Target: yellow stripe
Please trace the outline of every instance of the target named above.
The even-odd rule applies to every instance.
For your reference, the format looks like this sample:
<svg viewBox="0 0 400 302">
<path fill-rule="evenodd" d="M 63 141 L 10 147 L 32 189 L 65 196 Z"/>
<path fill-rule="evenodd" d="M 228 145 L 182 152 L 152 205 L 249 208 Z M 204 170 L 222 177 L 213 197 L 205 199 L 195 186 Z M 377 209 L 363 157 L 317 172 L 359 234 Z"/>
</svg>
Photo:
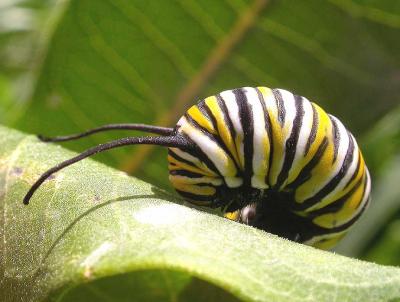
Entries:
<svg viewBox="0 0 400 302">
<path fill-rule="evenodd" d="M 192 172 L 201 174 L 207 176 L 213 177 L 218 175 L 216 174 L 207 168 L 205 169 L 197 167 L 192 166 L 183 162 L 179 161 L 173 157 L 169 155 L 168 156 L 168 161 L 173 164 L 175 164 L 175 167 L 174 165 L 170 165 L 169 168 L 169 170 L 186 170 Z"/>
<path fill-rule="evenodd" d="M 260 86 L 256 88 L 262 93 L 262 94 L 264 98 L 264 101 L 268 96 L 272 95 L 272 91 L 271 89 L 267 87 Z"/>
<path fill-rule="evenodd" d="M 328 228 L 332 228 L 342 224 L 347 221 L 351 219 L 355 214 L 358 207 L 359 207 L 362 200 L 364 189 L 366 184 L 364 181 L 364 184 L 358 187 L 354 193 L 347 199 L 343 206 L 338 212 L 334 213 L 327 214 L 317 217 L 312 221 L 317 225 Z"/>
<path fill-rule="evenodd" d="M 293 165 L 289 172 L 287 184 L 293 182 L 298 176 L 304 168 L 312 159 L 315 155 L 324 138 L 326 134 L 326 129 L 330 120 L 326 118 L 319 118 L 322 117 L 327 117 L 326 113 L 317 105 L 313 104 L 317 113 L 318 124 L 315 138 L 308 151 L 306 155 L 296 161 Z M 313 121 L 311 120 L 309 125 L 309 129 L 311 130 Z"/>
<path fill-rule="evenodd" d="M 278 110 L 276 104 L 275 99 L 272 93 L 269 97 L 265 99 L 266 101 L 267 111 L 269 112 L 272 131 L 273 151 L 273 155 L 272 164 L 270 168 L 269 175 L 269 184 L 272 186 L 276 184 L 279 173 L 280 172 L 284 156 L 284 142 L 286 135 L 285 128 L 281 128 L 278 118 Z"/>
<path fill-rule="evenodd" d="M 220 178 L 205 177 L 201 177 L 197 178 L 179 175 L 171 175 L 170 173 L 169 177 L 170 181 L 174 183 L 190 184 L 190 185 L 202 183 L 206 183 L 211 185 L 218 186 L 223 184 L 223 180 Z"/>
<path fill-rule="evenodd" d="M 311 173 L 311 178 L 303 184 L 298 188 L 296 189 L 295 196 L 295 200 L 300 203 L 317 192 L 320 187 L 321 189 L 323 185 L 329 178 L 330 180 L 333 176 L 331 172 L 335 170 L 335 166 L 332 165 L 334 154 L 334 145 L 331 136 L 327 134 L 331 133 L 332 125 L 328 116 L 321 108 L 315 105 L 318 113 L 319 121 L 318 132 L 315 140 L 321 143 L 324 137 L 328 137 L 328 145 L 324 153 L 320 159 L 318 163 L 313 169 Z M 318 149 L 317 143 L 315 141 L 312 148 Z M 335 163 L 337 166 L 337 161 Z"/>
<path fill-rule="evenodd" d="M 277 175 L 280 169 L 279 166 L 280 160 L 284 159 L 283 158 L 283 154 L 282 139 L 283 139 L 281 126 L 278 121 L 278 112 L 276 106 L 275 99 L 273 95 L 272 90 L 266 87 L 257 87 L 263 96 L 266 108 L 269 118 L 271 124 L 271 128 L 273 147 L 273 153 L 272 166 L 266 168 L 265 174 L 267 175 L 269 173 L 268 185 L 274 185 L 277 180 Z M 268 159 L 270 151 L 270 143 L 268 139 L 269 146 L 268 147 Z"/>
<path fill-rule="evenodd" d="M 267 122 L 264 115 L 264 125 L 260 125 L 260 127 L 263 127 L 263 131 L 264 135 L 262 137 L 261 149 L 261 154 L 263 154 L 262 160 L 259 165 L 253 168 L 254 173 L 259 182 L 265 183 L 265 177 L 268 173 L 269 168 L 269 163 L 270 149 L 271 147 L 269 139 L 268 132 L 265 128 L 265 125 Z M 272 96 L 272 90 L 268 88 L 264 87 L 257 87 L 263 96 L 264 101 L 264 105 L 266 106 L 265 101 L 266 98 Z M 269 114 L 268 109 L 266 113 L 268 116 Z"/>
<path fill-rule="evenodd" d="M 215 194 L 216 190 L 214 187 L 208 186 L 200 186 L 187 184 L 175 182 L 171 181 L 175 189 L 185 192 L 197 195 L 206 196 L 211 196 Z"/>
<path fill-rule="evenodd" d="M 316 207 L 312 207 L 313 210 L 325 207 L 326 206 L 338 199 L 344 196 L 350 191 L 351 191 L 358 182 L 361 179 L 365 177 L 365 164 L 362 157 L 361 153 L 359 150 L 360 160 L 360 167 L 356 176 L 352 181 L 346 188 L 339 191 L 336 194 L 332 195 L 328 198 L 323 198 L 323 202 L 319 203 Z"/>
<path fill-rule="evenodd" d="M 244 156 L 244 150 L 243 139 L 244 139 L 242 134 L 237 134 L 235 140 L 236 149 L 239 159 L 239 166 L 242 171 L 244 170 L 244 161 L 245 163 Z"/>
<path fill-rule="evenodd" d="M 224 119 L 224 116 L 222 111 L 218 104 L 218 99 L 214 96 L 212 96 L 205 99 L 205 103 L 208 107 L 213 115 L 217 123 L 218 133 L 219 135 L 222 139 L 224 143 L 232 155 L 236 163 L 239 163 L 238 156 L 234 140 Z"/>
<path fill-rule="evenodd" d="M 343 233 L 338 233 L 338 234 L 332 237 L 319 240 L 312 244 L 315 248 L 324 249 L 322 250 L 327 250 L 335 246 L 337 243 L 339 241 L 345 236 L 346 232 L 341 232 Z"/>
<path fill-rule="evenodd" d="M 204 128 L 209 132 L 213 134 L 217 134 L 217 133 L 212 124 L 208 119 L 200 110 L 197 105 L 194 105 L 187 111 L 188 115 L 194 120 L 202 127 Z"/>
<path fill-rule="evenodd" d="M 262 155 L 261 162 L 257 162 L 255 167 L 253 163 L 253 169 L 254 173 L 253 177 L 260 187 L 264 188 L 268 187 L 268 183 L 265 187 L 265 178 L 268 172 L 269 166 L 269 165 L 270 143 L 267 132 L 264 133 L 266 134 L 262 136 L 261 145 L 261 153 Z M 264 184 L 263 186 L 260 186 L 260 184 Z"/>
<path fill-rule="evenodd" d="M 204 147 L 212 151 L 205 152 L 208 157 L 213 163 L 217 168 L 222 175 L 226 177 L 232 176 L 236 176 L 237 170 L 234 162 L 232 158 L 223 150 L 219 144 L 208 137 L 197 128 L 186 122 L 182 125 L 180 129 L 194 141 L 198 146 L 204 150 Z"/>
</svg>

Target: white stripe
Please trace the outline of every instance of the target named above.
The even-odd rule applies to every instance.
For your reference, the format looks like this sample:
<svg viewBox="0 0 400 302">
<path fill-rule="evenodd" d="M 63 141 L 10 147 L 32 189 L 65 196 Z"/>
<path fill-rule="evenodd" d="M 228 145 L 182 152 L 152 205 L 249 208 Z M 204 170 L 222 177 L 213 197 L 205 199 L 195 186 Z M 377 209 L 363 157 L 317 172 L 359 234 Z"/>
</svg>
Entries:
<svg viewBox="0 0 400 302">
<path fill-rule="evenodd" d="M 302 105 L 304 113 L 301 122 L 300 120 L 301 126 L 299 133 L 298 142 L 297 142 L 295 155 L 293 160 L 292 167 L 289 171 L 287 179 L 293 181 L 301 172 L 301 168 L 305 168 L 299 165 L 303 165 L 308 164 L 301 161 L 306 157 L 305 152 L 306 147 L 310 134 L 311 136 L 311 132 L 313 121 L 313 111 L 312 106 L 309 100 L 303 97 L 302 98 Z M 287 183 L 286 181 L 282 187 L 284 187 Z M 293 173 L 297 170 L 296 174 Z"/>
<path fill-rule="evenodd" d="M 303 117 L 301 121 L 301 127 L 299 132 L 299 136 L 296 148 L 296 151 L 294 159 L 294 165 L 300 158 L 304 158 L 304 154 L 309 137 L 311 134 L 311 129 L 313 122 L 313 112 L 311 104 L 309 100 L 305 98 L 302 98 L 302 102 L 304 113 Z"/>
<path fill-rule="evenodd" d="M 180 157 L 192 163 L 198 168 L 204 170 L 205 168 L 205 163 L 204 163 L 196 157 L 192 156 L 191 154 L 187 153 L 180 149 L 176 148 L 171 148 L 172 151 Z M 206 170 L 206 171 L 211 172 L 211 173 L 216 175 L 216 173 L 207 167 Z"/>
<path fill-rule="evenodd" d="M 270 119 L 271 124 L 270 124 L 272 136 L 271 137 L 271 141 L 269 142 L 273 141 L 274 134 L 273 132 L 272 123 L 276 118 L 278 114 L 278 110 L 274 95 L 272 92 L 267 95 L 263 95 L 264 97 L 264 102 L 266 107 L 266 111 L 268 112 Z M 271 169 L 273 165 L 274 167 L 274 161 L 276 160 L 277 156 L 276 152 L 274 152 L 273 155 L 273 160 L 271 164 L 272 165 L 268 167 L 267 175 L 268 173 L 272 174 Z M 274 184 L 269 178 L 267 182 L 268 182 L 269 187 L 270 186 Z M 270 145 L 271 148 L 274 145 Z"/>
<path fill-rule="evenodd" d="M 348 132 L 341 122 L 335 118 L 340 137 L 336 160 L 333 165 L 329 167 L 324 175 L 325 176 L 322 183 L 318 186 L 316 186 L 308 192 L 308 195 L 304 199 L 310 198 L 316 194 L 330 182 L 339 172 L 343 165 L 348 150 L 350 146 L 350 140 Z M 323 207 L 329 203 L 329 197 L 336 192 L 337 194 L 339 183 L 337 187 L 330 193 L 324 197 L 323 201 L 318 203 L 312 207 L 308 208 L 307 211 L 308 211 Z M 329 139 L 328 145 L 334 146 L 332 131 L 328 131 L 330 132 L 326 134 Z M 333 128 L 333 123 L 330 121 L 331 124 Z M 354 156 L 353 154 L 353 164 L 354 162 Z M 352 142 L 355 142 L 354 138 Z M 355 148 L 354 151 L 358 151 Z"/>
<path fill-rule="evenodd" d="M 267 172 L 264 168 L 262 161 L 269 160 L 265 158 L 269 155 L 264 152 L 263 139 L 268 136 L 267 132 L 265 128 L 265 124 L 264 111 L 262 106 L 258 97 L 257 91 L 253 88 L 245 88 L 245 92 L 246 96 L 248 102 L 251 107 L 253 123 L 253 151 L 252 164 L 253 166 L 252 187 L 257 188 L 268 188 L 268 186 L 265 182 L 265 176 Z"/>
<path fill-rule="evenodd" d="M 296 109 L 294 95 L 290 92 L 286 90 L 280 89 L 276 89 L 281 93 L 283 101 L 283 106 L 285 109 L 285 121 L 282 129 L 281 130 L 283 149 L 282 154 L 277 154 L 274 151 L 274 156 L 273 161 L 278 165 L 278 169 L 276 170 L 275 175 L 272 175 L 272 184 L 276 184 L 279 175 L 282 169 L 286 152 L 286 142 L 290 136 L 292 131 L 293 126 L 293 122 L 296 114 Z"/>
<path fill-rule="evenodd" d="M 236 177 L 236 168 L 233 169 L 234 174 L 228 170 L 228 166 L 235 167 L 235 165 L 233 161 L 225 151 L 221 148 L 219 144 L 199 130 L 195 127 L 186 122 L 182 125 L 181 129 L 207 156 L 213 163 L 220 173 L 225 179 L 225 181 L 229 187 L 239 187 L 242 183 L 242 179 Z"/>
<path fill-rule="evenodd" d="M 365 205 L 370 199 L 371 181 L 370 175 L 368 170 L 365 166 L 366 170 L 366 186 L 364 192 L 363 198 L 359 205 L 357 209 L 353 212 L 351 217 L 344 221 L 342 222 L 341 220 L 341 224 L 347 223 L 349 221 L 363 210 L 364 206 L 366 207 L 369 205 Z"/>
<path fill-rule="evenodd" d="M 360 205 L 360 209 L 363 205 L 364 206 L 365 203 L 370 201 L 371 183 L 371 179 L 370 174 L 366 166 L 365 168 L 367 180 L 366 188 L 365 190 L 363 199 Z"/>
<path fill-rule="evenodd" d="M 346 185 L 354 173 L 357 168 L 357 164 L 359 156 L 358 151 L 358 147 L 356 141 L 354 137 L 352 137 L 354 145 L 352 161 L 346 173 L 342 178 L 335 188 L 322 199 L 322 201 L 307 209 L 306 212 L 313 210 L 322 208 L 335 200 L 338 193 L 343 190 Z M 340 143 L 337 156 L 336 163 L 340 163 L 340 165 L 336 164 L 335 169 L 330 175 L 324 186 L 338 173 L 342 167 L 347 153 L 350 146 L 350 135 L 343 125 L 338 119 L 333 116 L 331 116 L 337 124 L 337 128 L 339 132 L 340 140 L 339 138 Z M 322 189 L 323 185 L 319 188 Z"/>
<path fill-rule="evenodd" d="M 233 90 L 228 90 L 220 93 L 221 96 L 227 107 L 229 116 L 231 120 L 235 130 L 237 134 L 239 134 L 243 135 L 242 125 L 240 121 L 239 113 L 239 109 L 237 104 L 235 94 L 231 91 Z"/>
<path fill-rule="evenodd" d="M 236 100 L 235 94 L 231 90 L 227 90 L 220 93 L 221 98 L 225 102 L 229 117 L 231 121 L 237 137 L 241 137 L 239 146 L 236 145 L 236 138 L 234 138 L 236 149 L 239 156 L 240 163 L 238 163 L 241 168 L 244 169 L 244 153 L 243 138 L 244 136 L 239 114 L 239 109 Z"/>
<path fill-rule="evenodd" d="M 357 208 L 350 214 L 352 215 L 346 218 L 348 219 L 340 220 L 335 226 L 335 227 L 339 227 L 342 225 L 347 223 L 348 222 L 360 213 L 363 209 L 365 210 L 364 206 L 369 206 L 364 204 L 367 202 L 369 202 L 370 195 L 371 183 L 370 176 L 368 171 L 366 168 L 366 182 L 365 186 L 364 195 L 362 196 L 362 200 L 359 204 Z"/>
</svg>

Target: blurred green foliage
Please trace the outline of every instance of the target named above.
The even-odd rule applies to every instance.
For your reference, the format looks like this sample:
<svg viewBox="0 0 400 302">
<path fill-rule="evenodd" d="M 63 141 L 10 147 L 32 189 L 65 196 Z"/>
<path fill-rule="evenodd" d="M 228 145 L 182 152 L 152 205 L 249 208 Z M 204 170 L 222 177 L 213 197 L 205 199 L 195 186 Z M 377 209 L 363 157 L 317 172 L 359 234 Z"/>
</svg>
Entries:
<svg viewBox="0 0 400 302">
<path fill-rule="evenodd" d="M 400 111 L 400 2 L 388 0 L 332 0 L 324 2 L 317 0 L 298 1 L 294 0 L 244 0 L 204 1 L 186 0 L 152 1 L 104 1 L 74 0 L 69 1 L 7 0 L 0 3 L 0 122 L 28 132 L 51 135 L 72 133 L 107 123 L 122 122 L 140 122 L 172 126 L 188 107 L 198 99 L 234 87 L 259 85 L 284 88 L 305 96 L 340 118 L 349 129 L 357 136 L 373 176 L 373 203 L 363 220 L 338 247 L 339 252 L 385 264 L 400 265 L 399 219 L 400 211 L 399 185 Z M 139 147 L 118 150 L 99 156 L 99 160 L 127 171 L 142 179 L 170 190 L 167 174 L 165 150 L 152 150 Z M 77 150 L 129 133 L 123 132 L 95 136 L 83 141 L 67 143 L 67 147 Z"/>
</svg>

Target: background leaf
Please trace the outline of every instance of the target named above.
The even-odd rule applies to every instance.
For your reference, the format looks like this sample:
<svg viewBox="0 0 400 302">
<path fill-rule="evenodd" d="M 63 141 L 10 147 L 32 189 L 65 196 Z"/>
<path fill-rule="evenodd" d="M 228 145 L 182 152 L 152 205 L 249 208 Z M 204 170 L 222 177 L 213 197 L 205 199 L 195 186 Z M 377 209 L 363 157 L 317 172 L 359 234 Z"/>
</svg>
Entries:
<svg viewBox="0 0 400 302">
<path fill-rule="evenodd" d="M 378 117 L 399 102 L 399 78 L 400 46 L 398 35 L 400 7 L 391 1 L 330 1 L 324 4 L 316 0 L 310 0 L 305 3 L 297 1 L 236 0 L 216 1 L 166 1 L 150 2 L 121 0 L 115 1 L 70 1 L 66 3 L 46 50 L 47 54 L 24 113 L 14 126 L 31 132 L 51 134 L 69 133 L 111 122 L 141 122 L 173 126 L 188 107 L 199 99 L 229 88 L 260 85 L 285 88 L 307 97 L 322 105 L 327 111 L 336 115 L 356 134 L 362 133 Z M 152 147 L 139 147 L 132 151 L 127 149 L 103 155 L 100 159 L 150 182 L 169 189 L 164 151 L 148 152 Z M 69 144 L 76 150 L 113 138 L 112 133 Z"/>
<path fill-rule="evenodd" d="M 4 0 L 0 2 L 0 122 L 9 124 L 14 123 L 20 116 L 22 107 L 29 97 L 34 86 L 34 71 L 42 62 L 46 49 L 52 21 L 56 14 L 52 8 L 59 7 L 55 5 L 57 0 Z"/>
<path fill-rule="evenodd" d="M 400 269 L 359 261 L 291 242 L 250 227 L 213 215 L 172 203 L 177 201 L 168 194 L 136 179 L 90 160 L 86 160 L 58 173 L 39 190 L 27 207 L 21 201 L 28 188 L 43 170 L 73 155 L 59 147 L 41 143 L 31 137 L 0 126 L 0 208 L 3 219 L 0 227 L 6 245 L 1 246 L 1 292 L 7 301 L 28 301 L 46 299 L 58 301 L 127 301 L 133 298 L 142 301 L 191 301 L 194 294 L 202 288 L 209 301 L 235 301 L 239 300 L 252 301 L 393 301 L 400 298 Z"/>
</svg>

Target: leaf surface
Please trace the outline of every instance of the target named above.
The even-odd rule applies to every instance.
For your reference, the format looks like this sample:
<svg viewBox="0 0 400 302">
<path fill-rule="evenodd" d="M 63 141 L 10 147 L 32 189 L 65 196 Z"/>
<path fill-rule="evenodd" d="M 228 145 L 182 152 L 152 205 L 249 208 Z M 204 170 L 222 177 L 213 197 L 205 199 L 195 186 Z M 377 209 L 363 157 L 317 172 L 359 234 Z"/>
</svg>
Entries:
<svg viewBox="0 0 400 302">
<path fill-rule="evenodd" d="M 0 126 L 0 230 L 2 235 L 0 271 L 1 275 L 0 290 L 6 301 L 35 301 L 44 300 L 67 301 L 127 301 L 133 298 L 142 301 L 160 300 L 165 301 L 193 301 L 193 296 L 206 295 L 209 301 L 394 301 L 400 297 L 400 269 L 356 260 L 288 241 L 250 227 L 236 223 L 214 215 L 180 205 L 179 200 L 164 192 L 141 181 L 91 160 L 85 160 L 57 173 L 38 190 L 29 206 L 23 206 L 22 199 L 29 187 L 44 170 L 74 154 L 58 146 L 40 143 L 36 138 Z"/>
</svg>

